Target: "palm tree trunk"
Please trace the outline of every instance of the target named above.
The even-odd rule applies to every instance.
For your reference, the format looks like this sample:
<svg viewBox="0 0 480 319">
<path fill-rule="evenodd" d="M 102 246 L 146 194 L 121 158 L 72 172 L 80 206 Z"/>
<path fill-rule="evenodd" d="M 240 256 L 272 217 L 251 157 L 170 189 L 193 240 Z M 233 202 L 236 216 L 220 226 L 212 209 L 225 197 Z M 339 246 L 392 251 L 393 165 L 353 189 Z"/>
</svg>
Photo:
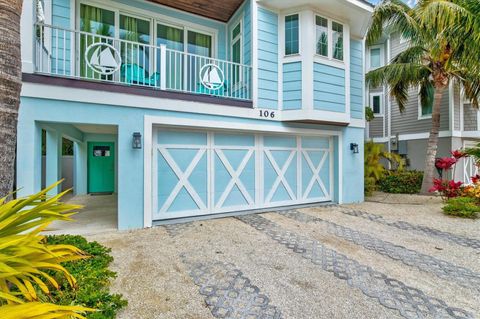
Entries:
<svg viewBox="0 0 480 319">
<path fill-rule="evenodd" d="M 432 125 L 428 142 L 427 148 L 427 152 L 425 162 L 425 167 L 421 190 L 421 194 L 429 194 L 429 190 L 433 185 L 433 180 L 435 177 L 435 160 L 437 155 L 439 134 L 440 126 L 440 121 L 441 103 L 443 95 L 446 85 L 442 84 L 435 87 L 434 100 L 432 114 Z"/>
<path fill-rule="evenodd" d="M 14 181 L 14 172 L 17 132 L 17 123 L 21 86 L 21 62 L 20 39 L 20 20 L 23 0 L 0 0 L 0 197 L 3 197 L 12 192 Z"/>
</svg>

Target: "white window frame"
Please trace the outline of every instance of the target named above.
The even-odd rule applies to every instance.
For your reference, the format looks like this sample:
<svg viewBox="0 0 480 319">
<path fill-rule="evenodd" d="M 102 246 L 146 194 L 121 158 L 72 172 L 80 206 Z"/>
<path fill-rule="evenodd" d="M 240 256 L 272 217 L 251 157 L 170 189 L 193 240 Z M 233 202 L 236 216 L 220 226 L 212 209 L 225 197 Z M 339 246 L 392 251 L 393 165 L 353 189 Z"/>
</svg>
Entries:
<svg viewBox="0 0 480 319">
<path fill-rule="evenodd" d="M 291 57 L 300 56 L 301 54 L 302 49 L 301 36 L 301 21 L 302 15 L 298 12 L 290 12 L 292 13 L 287 13 L 283 15 L 282 16 L 282 37 L 283 37 L 281 41 L 282 45 L 282 53 L 284 57 Z M 297 14 L 298 18 L 298 40 L 299 44 L 298 51 L 297 53 L 288 54 L 287 56 L 286 51 L 286 38 L 286 25 L 285 21 L 286 17 L 292 16 Z"/>
<path fill-rule="evenodd" d="M 384 116 L 384 96 L 383 92 L 373 92 L 375 93 L 370 93 L 370 106 L 375 116 Z M 380 111 L 379 113 L 375 113 L 374 111 L 374 107 L 373 103 L 374 97 L 377 97 L 377 95 L 380 99 Z"/>
<path fill-rule="evenodd" d="M 316 27 L 317 29 L 316 20 L 316 16 L 327 20 L 328 36 L 328 56 L 324 56 L 317 53 L 316 46 L 314 51 L 315 57 L 322 60 L 334 61 L 332 62 L 344 64 L 346 59 L 346 38 L 347 32 L 346 23 L 335 19 L 330 18 L 323 14 L 314 11 L 314 25 L 315 33 L 314 31 L 315 39 L 315 45 L 316 43 Z M 343 60 L 338 60 L 333 57 L 334 48 L 333 41 L 333 22 L 342 25 L 343 31 L 342 30 L 343 36 Z"/>
<path fill-rule="evenodd" d="M 229 35 L 230 40 L 230 61 L 234 62 L 233 61 L 233 46 L 239 39 L 240 41 L 240 60 L 239 64 L 243 64 L 243 43 L 244 39 L 243 34 L 243 18 L 240 18 L 234 23 Z M 240 33 L 234 39 L 233 35 L 233 32 L 237 26 L 238 25 L 240 25 Z"/>
<path fill-rule="evenodd" d="M 368 58 L 367 62 L 368 66 L 368 70 L 372 70 L 385 66 L 384 45 L 375 45 L 374 46 L 370 46 L 368 50 Z M 376 67 L 372 67 L 371 62 L 371 51 L 374 49 L 379 49 L 380 51 L 380 66 Z"/>
</svg>

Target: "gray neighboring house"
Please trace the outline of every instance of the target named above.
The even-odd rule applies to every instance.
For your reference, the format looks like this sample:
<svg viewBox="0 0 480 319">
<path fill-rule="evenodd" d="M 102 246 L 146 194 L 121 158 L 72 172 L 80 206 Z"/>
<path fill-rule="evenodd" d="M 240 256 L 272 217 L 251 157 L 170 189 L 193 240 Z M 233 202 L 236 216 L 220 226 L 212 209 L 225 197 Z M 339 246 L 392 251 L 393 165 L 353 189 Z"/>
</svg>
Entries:
<svg viewBox="0 0 480 319">
<path fill-rule="evenodd" d="M 366 87 L 366 105 L 374 109 L 375 117 L 367 126 L 366 133 L 366 138 L 375 142 L 384 144 L 386 149 L 401 154 L 407 161 L 408 170 L 423 170 L 428 138 L 431 127 L 431 106 L 420 104 L 417 89 L 411 90 L 405 112 L 400 113 L 397 102 L 391 97 L 387 86 L 377 87 Z M 458 84 L 451 83 L 442 101 L 439 147 L 437 157 L 449 156 L 451 150 L 474 146 L 480 142 L 480 112 L 472 107 L 471 103 L 463 98 L 462 90 Z M 399 35 L 393 35 L 382 38 L 377 45 L 370 46 L 366 51 L 366 71 L 383 66 L 390 61 L 399 53 L 407 48 L 408 42 Z M 478 170 L 471 159 L 464 159 L 457 166 L 455 174 L 456 180 L 469 182 L 471 176 L 477 174 Z"/>
</svg>

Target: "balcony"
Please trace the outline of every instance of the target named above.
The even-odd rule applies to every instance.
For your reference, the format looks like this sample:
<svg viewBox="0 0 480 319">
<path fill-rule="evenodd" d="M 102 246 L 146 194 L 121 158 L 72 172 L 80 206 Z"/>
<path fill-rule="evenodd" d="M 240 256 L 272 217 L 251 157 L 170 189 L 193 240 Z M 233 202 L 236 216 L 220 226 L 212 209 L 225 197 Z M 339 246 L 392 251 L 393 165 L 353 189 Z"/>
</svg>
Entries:
<svg viewBox="0 0 480 319">
<path fill-rule="evenodd" d="M 35 47 L 35 73 L 52 76 L 110 83 L 129 86 L 202 95 L 246 101 L 252 101 L 252 70 L 251 66 L 218 59 L 207 56 L 169 49 L 164 45 L 158 46 L 80 31 L 42 24 L 36 24 Z"/>
</svg>

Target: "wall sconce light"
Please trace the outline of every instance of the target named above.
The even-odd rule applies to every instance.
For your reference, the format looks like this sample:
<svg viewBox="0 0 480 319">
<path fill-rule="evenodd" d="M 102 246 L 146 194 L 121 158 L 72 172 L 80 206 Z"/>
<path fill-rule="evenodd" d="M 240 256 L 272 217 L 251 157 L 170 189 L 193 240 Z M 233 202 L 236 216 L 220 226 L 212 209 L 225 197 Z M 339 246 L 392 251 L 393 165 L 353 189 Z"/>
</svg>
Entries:
<svg viewBox="0 0 480 319">
<path fill-rule="evenodd" d="M 135 132 L 133 133 L 133 137 L 132 148 L 135 149 L 141 149 L 142 147 L 142 139 L 141 141 L 142 136 L 140 132 Z"/>
<path fill-rule="evenodd" d="M 354 154 L 358 154 L 359 152 L 359 145 L 356 143 L 350 143 L 350 149 Z"/>
</svg>

